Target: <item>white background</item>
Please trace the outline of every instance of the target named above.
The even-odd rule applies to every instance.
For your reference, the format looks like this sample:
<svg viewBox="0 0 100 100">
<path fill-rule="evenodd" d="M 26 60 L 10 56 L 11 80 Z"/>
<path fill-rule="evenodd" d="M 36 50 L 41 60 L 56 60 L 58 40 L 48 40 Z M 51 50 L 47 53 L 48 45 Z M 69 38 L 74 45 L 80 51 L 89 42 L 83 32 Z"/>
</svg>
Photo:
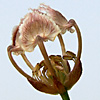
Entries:
<svg viewBox="0 0 100 100">
<path fill-rule="evenodd" d="M 51 6 L 53 8 L 60 11 L 68 20 L 73 18 L 74 19 L 75 19 L 78 24 L 80 28 L 82 33 L 83 45 L 82 58 L 81 58 L 83 66 L 83 72 L 82 76 L 76 85 L 69 91 L 69 95 L 71 99 L 72 100 L 100 100 L 100 0 L 0 0 L 0 100 L 61 100 L 60 96 L 58 95 L 51 95 L 42 93 L 34 89 L 27 81 L 24 77 L 17 72 L 10 62 L 7 55 L 7 46 L 11 44 L 11 42 L 12 30 L 14 26 L 19 24 L 21 18 L 28 12 L 28 8 L 37 8 L 41 2 Z M 65 32 L 67 33 L 63 36 L 66 44 L 66 48 L 75 52 L 77 51 L 77 42 L 75 33 L 71 35 L 69 32 Z M 51 54 L 61 54 L 60 47 L 58 42 L 58 38 L 54 42 L 54 43 L 51 42 L 45 43 L 49 56 Z M 28 52 L 27 54 L 34 66 L 38 62 L 42 60 L 43 58 L 37 46 L 33 53 L 29 54 Z M 31 73 L 31 72 L 23 62 L 20 56 L 14 58 L 18 61 L 18 62 L 21 67 L 29 73 Z"/>
</svg>

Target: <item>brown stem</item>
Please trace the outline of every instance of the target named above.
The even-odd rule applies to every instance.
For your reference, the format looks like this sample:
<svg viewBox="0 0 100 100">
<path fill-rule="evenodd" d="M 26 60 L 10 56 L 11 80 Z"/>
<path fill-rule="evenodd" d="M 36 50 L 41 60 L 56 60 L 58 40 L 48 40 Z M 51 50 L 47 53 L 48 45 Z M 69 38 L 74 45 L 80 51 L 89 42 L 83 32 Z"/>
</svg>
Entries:
<svg viewBox="0 0 100 100">
<path fill-rule="evenodd" d="M 63 39 L 61 35 L 62 34 L 58 34 L 58 39 L 59 39 L 62 51 L 62 55 L 65 55 L 66 53 L 66 51 Z"/>
<path fill-rule="evenodd" d="M 77 59 L 80 59 L 81 58 L 82 46 L 82 42 L 81 33 L 79 28 L 76 22 L 72 19 L 70 21 L 69 19 L 69 24 L 72 24 L 75 28 L 77 33 L 78 41 L 78 46 Z"/>
<path fill-rule="evenodd" d="M 16 68 L 18 72 L 22 74 L 24 77 L 29 78 L 33 78 L 27 74 L 17 65 L 12 56 L 13 49 L 12 51 L 13 47 L 11 46 L 10 45 L 7 49 L 9 58 L 14 67 Z"/>
<path fill-rule="evenodd" d="M 21 54 L 22 57 L 26 63 L 33 72 L 34 68 L 33 66 L 27 58 L 25 54 Z"/>
<path fill-rule="evenodd" d="M 43 56 L 45 60 L 44 61 L 49 70 L 53 76 L 56 76 L 55 73 L 54 69 L 53 69 L 50 61 L 47 53 L 44 45 L 43 42 L 42 38 L 39 36 L 37 36 L 38 45 Z"/>
</svg>

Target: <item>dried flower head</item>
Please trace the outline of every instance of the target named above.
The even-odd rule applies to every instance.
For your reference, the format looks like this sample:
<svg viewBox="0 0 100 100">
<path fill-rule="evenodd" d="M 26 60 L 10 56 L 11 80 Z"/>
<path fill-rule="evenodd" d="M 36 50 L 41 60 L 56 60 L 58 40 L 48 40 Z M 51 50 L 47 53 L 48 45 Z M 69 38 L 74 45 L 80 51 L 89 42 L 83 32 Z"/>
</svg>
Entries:
<svg viewBox="0 0 100 100">
<path fill-rule="evenodd" d="M 46 5 L 42 4 L 41 4 L 38 9 L 30 9 L 33 11 L 25 15 L 25 17 L 23 18 L 18 26 L 16 26 L 13 32 L 12 41 L 12 45 L 8 46 L 8 55 L 10 60 L 14 66 L 23 76 L 27 78 L 30 83 L 34 87 L 38 90 L 42 92 L 53 94 L 62 94 L 71 88 L 79 79 L 82 73 L 82 64 L 80 59 L 81 57 L 82 48 L 82 44 L 81 33 L 78 26 L 74 20 L 72 19 L 68 21 L 67 20 L 61 13 L 53 9 Z M 66 51 L 62 36 L 66 31 L 67 30 L 71 32 L 74 32 L 72 28 L 73 27 L 74 27 L 76 31 L 78 40 L 78 50 L 77 54 L 74 53 L 70 51 Z M 63 55 L 54 55 L 48 56 L 43 42 L 45 42 L 49 40 L 54 41 L 57 35 L 58 38 L 61 46 L 62 54 Z M 44 60 L 39 63 L 34 67 L 33 66 L 27 58 L 25 54 L 25 50 L 27 52 L 32 52 L 34 49 L 36 45 L 38 45 L 42 54 L 44 58 Z M 29 75 L 22 70 L 17 64 L 13 58 L 12 53 L 19 54 L 21 55 L 23 59 L 32 71 L 32 76 Z M 72 70 L 71 70 L 69 62 L 69 60 L 72 60 L 74 62 L 74 66 Z"/>
<path fill-rule="evenodd" d="M 74 31 L 73 29 L 69 27 L 67 19 L 63 16 L 60 12 L 53 9 L 51 7 L 44 4 L 40 4 L 39 8 L 37 8 L 41 11 L 46 11 L 46 14 L 54 20 L 57 25 L 58 25 L 61 30 L 62 35 L 63 34 L 67 31 L 65 30 L 69 30 L 72 34 Z"/>
<path fill-rule="evenodd" d="M 42 41 L 46 41 L 49 40 L 53 41 L 58 34 L 62 32 L 61 31 L 58 26 L 59 25 L 56 25 L 54 21 L 49 17 L 45 14 L 35 9 L 30 13 L 29 13 L 26 15 L 25 16 L 21 21 L 18 27 L 17 32 L 15 30 L 17 29 L 15 29 L 13 34 L 17 36 L 12 38 L 15 38 L 13 42 L 14 42 L 16 47 L 18 47 L 24 51 L 30 52 L 34 50 L 35 46 L 37 45 L 37 41 L 36 37 L 39 36 L 44 40 Z"/>
</svg>

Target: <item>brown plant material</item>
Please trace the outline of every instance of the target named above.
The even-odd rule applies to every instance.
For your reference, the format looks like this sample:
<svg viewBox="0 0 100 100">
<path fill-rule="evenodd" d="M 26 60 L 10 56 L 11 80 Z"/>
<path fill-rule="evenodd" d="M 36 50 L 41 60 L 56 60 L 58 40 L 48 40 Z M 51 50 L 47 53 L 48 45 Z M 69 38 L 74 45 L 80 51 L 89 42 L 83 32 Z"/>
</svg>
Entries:
<svg viewBox="0 0 100 100">
<path fill-rule="evenodd" d="M 17 70 L 20 73 L 25 77 L 26 77 L 30 84 L 36 89 L 42 92 L 48 93 L 51 94 L 62 94 L 71 88 L 79 79 L 82 73 L 82 64 L 80 58 L 81 58 L 82 46 L 82 42 L 81 33 L 79 28 L 76 22 L 72 19 L 68 21 L 60 12 L 55 10 L 48 6 L 44 4 L 40 4 L 39 8 L 37 9 L 31 9 L 32 11 L 24 16 L 24 18 L 22 18 L 18 26 L 15 27 L 13 31 L 12 38 L 12 45 L 8 46 L 7 51 L 8 51 L 8 55 L 10 60 L 13 65 Z M 71 32 L 71 33 L 74 32 L 72 28 L 73 27 L 74 27 L 76 31 L 78 40 L 78 50 L 77 54 L 76 54 L 71 51 L 67 51 L 66 53 L 66 50 L 62 36 L 66 31 L 67 30 Z M 52 55 L 48 56 L 46 49 L 43 43 L 49 41 L 47 40 L 54 41 L 56 37 L 57 35 L 61 46 L 62 54 L 63 55 Z M 43 54 L 44 60 L 39 63 L 37 63 L 35 67 L 31 64 L 27 57 L 26 58 L 25 52 L 32 52 L 37 45 L 39 46 L 42 56 Z M 32 72 L 32 76 L 29 75 L 20 68 L 13 58 L 12 53 L 16 54 L 17 55 L 21 55 L 23 59 Z M 74 66 L 72 70 L 71 70 L 69 62 L 69 60 L 73 61 L 74 62 Z"/>
</svg>

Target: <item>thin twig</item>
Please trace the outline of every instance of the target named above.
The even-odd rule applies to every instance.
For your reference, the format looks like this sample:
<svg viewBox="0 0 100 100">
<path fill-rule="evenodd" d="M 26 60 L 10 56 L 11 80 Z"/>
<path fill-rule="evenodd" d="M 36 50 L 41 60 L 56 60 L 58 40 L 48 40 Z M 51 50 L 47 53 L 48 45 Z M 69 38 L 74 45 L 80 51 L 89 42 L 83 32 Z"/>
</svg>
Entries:
<svg viewBox="0 0 100 100">
<path fill-rule="evenodd" d="M 12 56 L 12 50 L 10 49 L 12 49 L 10 45 L 7 49 L 9 58 L 14 67 L 18 70 L 17 71 L 25 77 L 28 78 L 33 78 L 27 74 L 17 65 Z"/>
<path fill-rule="evenodd" d="M 21 55 L 23 59 L 32 71 L 34 70 L 34 68 L 30 61 L 28 60 L 25 54 L 21 54 Z"/>
</svg>

